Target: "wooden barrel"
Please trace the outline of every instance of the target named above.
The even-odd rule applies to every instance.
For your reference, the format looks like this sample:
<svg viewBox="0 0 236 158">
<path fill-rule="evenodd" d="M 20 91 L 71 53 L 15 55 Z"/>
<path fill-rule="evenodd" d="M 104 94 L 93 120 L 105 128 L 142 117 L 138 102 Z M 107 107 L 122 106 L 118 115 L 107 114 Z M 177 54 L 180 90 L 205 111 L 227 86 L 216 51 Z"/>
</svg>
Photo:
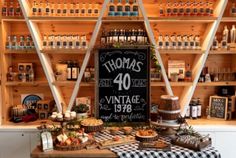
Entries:
<svg viewBox="0 0 236 158">
<path fill-rule="evenodd" d="M 160 116 L 162 119 L 162 121 L 168 122 L 172 123 L 171 122 L 175 123 L 178 118 L 180 114 L 180 109 L 179 100 L 178 102 L 179 98 L 177 96 L 163 95 L 161 97 L 161 103 L 158 108 L 158 112 Z"/>
</svg>

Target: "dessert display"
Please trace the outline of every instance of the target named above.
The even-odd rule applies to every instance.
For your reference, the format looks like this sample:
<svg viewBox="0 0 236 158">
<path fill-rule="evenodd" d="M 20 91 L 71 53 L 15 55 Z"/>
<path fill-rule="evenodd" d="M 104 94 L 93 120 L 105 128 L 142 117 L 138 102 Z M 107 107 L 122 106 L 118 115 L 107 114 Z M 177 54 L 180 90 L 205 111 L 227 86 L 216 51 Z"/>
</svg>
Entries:
<svg viewBox="0 0 236 158">
<path fill-rule="evenodd" d="M 151 129 L 140 129 L 142 130 L 138 130 L 136 133 L 136 139 L 142 142 L 149 141 L 153 141 L 158 139 L 158 135 L 157 132 Z"/>
<path fill-rule="evenodd" d="M 81 121 L 81 127 L 85 129 L 85 132 L 89 133 L 90 132 L 97 132 L 103 130 L 103 121 L 101 119 L 91 118 L 87 118 Z"/>
<path fill-rule="evenodd" d="M 115 136 L 111 139 L 100 142 L 100 147 L 98 148 L 103 149 L 113 147 L 122 145 L 134 143 L 136 141 L 134 137 L 133 136 L 129 136 L 123 137 Z"/>
</svg>

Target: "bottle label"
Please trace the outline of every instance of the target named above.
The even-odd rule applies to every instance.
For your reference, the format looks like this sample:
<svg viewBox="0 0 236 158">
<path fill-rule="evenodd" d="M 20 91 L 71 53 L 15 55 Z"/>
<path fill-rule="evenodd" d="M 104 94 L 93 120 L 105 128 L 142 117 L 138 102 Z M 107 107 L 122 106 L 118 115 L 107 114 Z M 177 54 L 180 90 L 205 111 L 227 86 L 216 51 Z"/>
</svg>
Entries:
<svg viewBox="0 0 236 158">
<path fill-rule="evenodd" d="M 191 78 L 192 74 L 191 71 L 186 71 L 185 75 L 187 78 Z"/>
<path fill-rule="evenodd" d="M 61 42 L 59 41 L 57 41 L 57 46 L 60 46 L 61 44 Z"/>
<path fill-rule="evenodd" d="M 67 13 L 67 9 L 63 9 L 63 14 L 66 14 Z"/>
<path fill-rule="evenodd" d="M 167 8 L 167 14 L 171 14 L 171 9 L 169 8 Z"/>
<path fill-rule="evenodd" d="M 77 15 L 79 13 L 79 9 L 76 9 L 75 12 Z"/>
<path fill-rule="evenodd" d="M 133 6 L 133 10 L 134 12 L 138 12 L 138 6 Z"/>
<path fill-rule="evenodd" d="M 80 46 L 80 42 L 77 41 L 76 44 L 77 47 Z"/>
<path fill-rule="evenodd" d="M 74 9 L 70 9 L 70 14 L 74 14 Z"/>
<path fill-rule="evenodd" d="M 188 46 L 188 42 L 184 42 L 184 46 Z"/>
<path fill-rule="evenodd" d="M 213 46 L 217 46 L 217 42 L 215 40 L 213 43 Z"/>
<path fill-rule="evenodd" d="M 125 11 L 128 12 L 130 11 L 130 6 L 125 6 Z"/>
<path fill-rule="evenodd" d="M 10 8 L 9 11 L 10 13 L 14 13 L 14 8 Z"/>
<path fill-rule="evenodd" d="M 123 10 L 123 6 L 117 6 L 117 10 L 118 12 L 122 12 Z"/>
<path fill-rule="evenodd" d="M 69 43 L 70 48 L 71 47 L 73 46 L 73 42 L 71 40 Z"/>
<path fill-rule="evenodd" d="M 77 73 L 77 69 L 78 68 L 74 67 L 72 69 L 72 79 L 77 79 L 78 74 Z"/>
<path fill-rule="evenodd" d="M 96 14 L 98 14 L 99 10 L 98 12 L 98 9 L 95 9 L 94 12 Z"/>
<path fill-rule="evenodd" d="M 211 11 L 210 10 L 209 8 L 206 8 L 206 14 L 208 14 L 209 15 Z"/>
<path fill-rule="evenodd" d="M 197 8 L 194 8 L 193 11 L 194 14 L 197 14 L 198 11 Z"/>
<path fill-rule="evenodd" d="M 5 14 L 7 12 L 7 8 L 2 8 L 2 14 Z"/>
<path fill-rule="evenodd" d="M 63 46 L 67 46 L 67 42 L 64 41 L 63 44 Z"/>
<path fill-rule="evenodd" d="M 180 14 L 183 14 L 184 13 L 184 9 L 182 8 L 180 8 L 179 11 Z"/>
<path fill-rule="evenodd" d="M 71 80 L 69 79 L 71 79 L 72 71 L 70 67 L 68 67 L 67 70 L 67 79 Z"/>
<path fill-rule="evenodd" d="M 181 42 L 178 42 L 178 45 L 179 47 L 183 45 L 182 44 Z"/>
<path fill-rule="evenodd" d="M 204 8 L 200 8 L 200 13 L 203 14 L 204 12 Z"/>
<path fill-rule="evenodd" d="M 92 9 L 88 9 L 88 14 L 92 14 Z"/>
<path fill-rule="evenodd" d="M 47 42 L 45 40 L 43 43 L 43 46 L 47 46 Z"/>
<path fill-rule="evenodd" d="M 225 46 L 223 47 L 227 46 L 227 42 L 223 41 L 222 44 L 222 46 Z"/>
<path fill-rule="evenodd" d="M 57 9 L 57 14 L 60 14 L 61 12 L 61 10 L 59 9 Z"/>
<path fill-rule="evenodd" d="M 191 112 L 192 118 L 197 118 L 197 106 L 192 106 L 192 108 Z"/>
<path fill-rule="evenodd" d="M 159 42 L 159 45 L 160 47 L 163 46 L 163 42 Z"/>
<path fill-rule="evenodd" d="M 41 13 L 42 11 L 42 9 L 40 8 L 38 8 L 38 13 Z"/>
<path fill-rule="evenodd" d="M 165 46 L 169 47 L 167 46 L 169 46 L 169 42 L 165 42 Z"/>
<path fill-rule="evenodd" d="M 176 42 L 172 42 L 172 46 L 176 47 L 174 46 L 176 46 Z"/>
<path fill-rule="evenodd" d="M 110 13 L 111 12 L 115 11 L 115 7 L 114 6 L 110 6 L 109 9 Z"/>
<path fill-rule="evenodd" d="M 174 8 L 173 11 L 174 14 L 177 14 L 178 10 L 177 8 Z"/>
<path fill-rule="evenodd" d="M 85 40 L 83 43 L 82 41 L 82 46 L 85 47 L 87 46 L 87 42 Z"/>
<path fill-rule="evenodd" d="M 186 13 L 189 14 L 190 14 L 191 10 L 190 8 L 186 8 Z"/>
<path fill-rule="evenodd" d="M 190 42 L 190 46 L 193 47 L 194 46 L 194 42 Z"/>
<path fill-rule="evenodd" d="M 49 13 L 50 11 L 50 9 L 48 8 L 46 8 L 46 13 Z"/>
</svg>

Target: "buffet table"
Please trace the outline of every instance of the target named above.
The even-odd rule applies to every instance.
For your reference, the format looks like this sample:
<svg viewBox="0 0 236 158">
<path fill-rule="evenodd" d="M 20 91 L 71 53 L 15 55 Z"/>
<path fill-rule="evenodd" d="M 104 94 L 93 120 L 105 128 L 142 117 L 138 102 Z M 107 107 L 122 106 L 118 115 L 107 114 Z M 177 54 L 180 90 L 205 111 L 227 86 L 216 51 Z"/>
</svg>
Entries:
<svg viewBox="0 0 236 158">
<path fill-rule="evenodd" d="M 108 151 L 108 149 L 99 150 L 101 149 L 94 149 L 86 150 L 86 149 L 74 151 L 59 151 L 55 150 L 47 152 L 43 152 L 38 148 L 35 149 L 31 154 L 31 158 L 44 158 L 48 157 L 53 158 L 60 157 L 64 158 L 75 157 L 108 157 L 114 158 L 115 157 L 127 158 L 134 157 L 151 158 L 149 157 L 167 158 L 171 157 L 172 158 L 219 158 L 221 157 L 219 152 L 213 147 L 209 147 L 199 152 L 196 152 L 192 150 L 185 148 L 173 145 L 171 147 L 171 151 L 166 151 L 144 150 L 139 150 L 138 147 L 138 141 L 136 142 L 131 144 L 118 146 L 116 147 L 111 147 Z M 101 132 L 103 133 L 98 133 L 95 137 L 96 141 L 99 142 L 105 140 L 110 139 L 114 136 L 112 135 L 111 135 L 107 132 Z M 168 142 L 168 138 L 167 138 L 162 137 L 158 138 Z M 120 137 L 123 137 L 125 135 L 120 134 Z"/>
</svg>

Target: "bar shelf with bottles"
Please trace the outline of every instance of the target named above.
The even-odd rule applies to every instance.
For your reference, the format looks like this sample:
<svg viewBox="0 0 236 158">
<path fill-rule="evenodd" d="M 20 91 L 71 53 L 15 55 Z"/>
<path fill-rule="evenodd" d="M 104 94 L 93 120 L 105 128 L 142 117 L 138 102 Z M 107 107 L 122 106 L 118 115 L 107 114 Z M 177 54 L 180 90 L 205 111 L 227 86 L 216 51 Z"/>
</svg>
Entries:
<svg viewBox="0 0 236 158">
<path fill-rule="evenodd" d="M 4 0 L 4 2 L 1 9 L 2 9 L 2 18 L 5 19 L 22 19 L 20 18 L 24 19 L 23 18 L 22 10 L 21 10 L 19 2 L 16 0 Z"/>
</svg>

